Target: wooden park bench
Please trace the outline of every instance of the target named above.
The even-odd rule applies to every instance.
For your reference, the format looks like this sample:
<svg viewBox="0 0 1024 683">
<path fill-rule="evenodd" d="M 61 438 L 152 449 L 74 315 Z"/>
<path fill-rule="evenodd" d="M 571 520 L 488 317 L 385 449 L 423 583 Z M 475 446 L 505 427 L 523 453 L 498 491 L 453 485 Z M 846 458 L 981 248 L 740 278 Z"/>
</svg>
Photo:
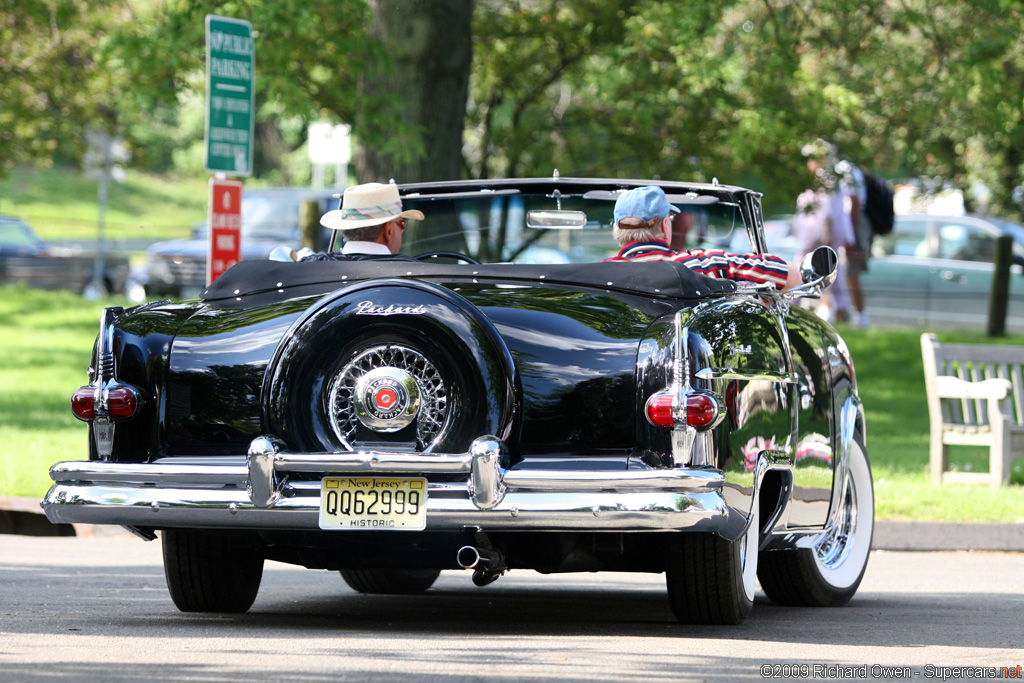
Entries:
<svg viewBox="0 0 1024 683">
<path fill-rule="evenodd" d="M 993 486 L 1009 485 L 1012 460 L 1024 455 L 1024 402 L 1021 395 L 1024 388 L 1024 347 L 940 343 L 933 334 L 926 333 L 921 336 L 922 351 L 930 424 L 930 466 L 934 482 L 951 481 L 988 482 Z M 988 473 L 949 471 L 949 445 L 987 446 L 990 452 Z"/>
</svg>

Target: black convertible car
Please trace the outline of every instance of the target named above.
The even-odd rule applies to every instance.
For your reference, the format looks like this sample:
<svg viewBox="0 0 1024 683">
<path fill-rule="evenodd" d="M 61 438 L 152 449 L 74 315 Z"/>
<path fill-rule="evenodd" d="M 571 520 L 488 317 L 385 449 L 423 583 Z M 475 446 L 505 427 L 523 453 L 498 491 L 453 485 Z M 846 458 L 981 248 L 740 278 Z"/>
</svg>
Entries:
<svg viewBox="0 0 1024 683">
<path fill-rule="evenodd" d="M 44 507 L 51 521 L 121 524 L 145 539 L 162 538 L 169 594 L 183 611 L 242 612 L 257 596 L 265 558 L 339 572 L 348 585 L 363 593 L 417 593 L 430 588 L 442 570 L 464 568 L 481 587 L 510 570 L 664 572 L 672 610 L 683 623 L 739 623 L 750 611 L 757 578 L 769 599 L 791 605 L 840 605 L 855 595 L 868 559 L 873 527 L 873 488 L 853 363 L 837 331 L 795 304 L 796 297 L 818 295 L 835 277 L 835 253 L 824 247 L 800 264 L 804 284 L 787 293 L 701 276 L 676 263 L 479 264 L 466 255 L 449 264 L 425 254 L 421 262 L 377 261 L 240 262 L 195 300 L 104 310 L 88 384 L 74 393 L 72 411 L 90 424 L 89 460 L 54 464 Z M 653 182 L 557 178 L 402 185 L 403 207 L 423 210 L 427 234 L 455 235 L 477 249 L 496 229 L 527 243 L 536 235 L 553 235 L 569 252 L 601 239 L 609 251 L 612 204 L 621 191 Z M 736 186 L 659 182 L 701 241 L 726 244 L 732 230 L 746 231 L 754 252 L 765 252 L 759 194 Z"/>
</svg>

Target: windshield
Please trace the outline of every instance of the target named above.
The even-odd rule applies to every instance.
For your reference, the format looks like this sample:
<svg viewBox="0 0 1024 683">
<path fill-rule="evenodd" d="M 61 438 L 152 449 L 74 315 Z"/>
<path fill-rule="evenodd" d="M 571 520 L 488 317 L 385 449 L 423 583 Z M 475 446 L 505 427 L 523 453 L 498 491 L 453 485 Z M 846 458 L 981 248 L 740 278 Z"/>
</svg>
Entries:
<svg viewBox="0 0 1024 683">
<path fill-rule="evenodd" d="M 297 194 L 271 193 L 267 194 L 253 193 L 244 193 L 242 203 L 242 238 L 264 239 L 282 242 L 296 242 L 300 239 L 299 230 L 300 210 L 303 202 L 312 198 Z M 208 222 L 195 228 L 193 235 L 194 239 L 207 239 L 209 234 Z"/>
<path fill-rule="evenodd" d="M 301 200 L 296 197 L 246 195 L 242 204 L 242 236 L 276 239 L 291 239 L 297 231 Z"/>
<path fill-rule="evenodd" d="M 618 192 L 596 191 L 555 196 L 499 190 L 494 192 L 469 192 L 456 196 L 403 198 L 403 209 L 419 209 L 426 216 L 424 221 L 409 220 L 401 252 L 410 255 L 439 251 L 454 251 L 469 255 L 483 262 L 552 263 L 595 262 L 614 256 L 620 249 L 612 234 L 613 209 Z M 669 201 L 681 211 L 673 221 L 674 229 L 672 247 L 677 250 L 696 248 L 722 248 L 728 246 L 734 233 L 746 234 L 739 206 L 707 195 L 669 193 Z M 550 225 L 559 214 L 566 216 L 565 224 L 577 227 L 529 228 L 529 223 Z M 544 211 L 543 217 L 529 213 Z"/>
</svg>

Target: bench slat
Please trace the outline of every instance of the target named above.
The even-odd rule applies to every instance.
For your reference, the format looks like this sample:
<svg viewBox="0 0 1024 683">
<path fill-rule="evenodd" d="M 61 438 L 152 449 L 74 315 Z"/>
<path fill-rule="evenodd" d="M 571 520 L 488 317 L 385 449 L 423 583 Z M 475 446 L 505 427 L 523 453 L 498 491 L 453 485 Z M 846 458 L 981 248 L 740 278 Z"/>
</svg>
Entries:
<svg viewBox="0 0 1024 683">
<path fill-rule="evenodd" d="M 1022 365 L 1016 365 L 1011 368 L 1010 377 L 1013 387 L 1012 394 L 1014 398 L 1014 411 L 1015 423 L 1018 425 L 1024 425 L 1024 401 L 1021 400 L 1022 395 L 1022 387 L 1024 387 L 1024 376 L 1022 376 Z"/>
</svg>

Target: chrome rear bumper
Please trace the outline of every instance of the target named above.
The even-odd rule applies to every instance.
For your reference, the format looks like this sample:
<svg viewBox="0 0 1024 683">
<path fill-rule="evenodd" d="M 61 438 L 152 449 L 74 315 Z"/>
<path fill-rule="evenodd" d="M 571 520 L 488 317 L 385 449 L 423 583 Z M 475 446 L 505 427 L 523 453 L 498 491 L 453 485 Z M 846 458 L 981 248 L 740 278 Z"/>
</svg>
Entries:
<svg viewBox="0 0 1024 683">
<path fill-rule="evenodd" d="M 476 440 L 466 454 L 407 454 L 384 452 L 354 452 L 303 454 L 281 452 L 281 443 L 267 436 L 254 440 L 247 457 L 177 457 L 146 464 L 107 463 L 94 461 L 57 463 L 49 471 L 55 483 L 41 503 L 51 522 L 113 524 L 144 528 L 319 529 L 320 488 L 319 475 L 465 475 L 465 481 L 432 482 L 428 484 L 427 530 L 457 530 L 470 526 L 485 530 L 708 531 L 732 538 L 743 530 L 750 507 L 750 494 L 735 490 L 728 497 L 737 507 L 727 505 L 723 472 L 709 468 L 602 471 L 502 469 L 500 443 L 487 437 Z"/>
</svg>

